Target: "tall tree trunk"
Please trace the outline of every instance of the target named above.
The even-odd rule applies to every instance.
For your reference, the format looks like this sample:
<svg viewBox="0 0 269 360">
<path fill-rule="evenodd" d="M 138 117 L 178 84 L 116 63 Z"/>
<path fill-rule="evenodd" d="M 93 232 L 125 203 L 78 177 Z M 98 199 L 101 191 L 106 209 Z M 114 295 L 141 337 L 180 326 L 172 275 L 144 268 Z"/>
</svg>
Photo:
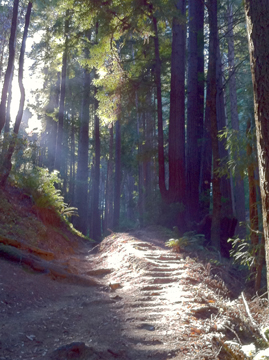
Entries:
<svg viewBox="0 0 269 360">
<path fill-rule="evenodd" d="M 177 17 L 173 17 L 172 30 L 173 36 L 172 41 L 171 72 L 170 110 L 169 133 L 169 202 L 173 203 L 178 202 L 185 204 L 186 195 L 185 182 L 185 58 L 186 36 L 185 0 L 178 0 L 175 6 L 176 7 Z"/>
<path fill-rule="evenodd" d="M 13 9 L 13 14 L 12 18 L 11 31 L 9 41 L 9 56 L 8 63 L 3 86 L 0 107 L 0 135 L 5 124 L 6 118 L 6 107 L 7 95 L 14 64 L 15 54 L 16 36 L 17 24 L 18 12 L 19 0 L 14 0 Z"/>
<path fill-rule="evenodd" d="M 109 157 L 107 165 L 107 173 L 106 188 L 105 209 L 105 221 L 104 232 L 108 229 L 112 230 L 113 226 L 113 123 L 111 123 L 109 130 Z"/>
<path fill-rule="evenodd" d="M 156 90 L 154 87 L 153 92 L 153 140 L 154 144 L 158 144 L 157 131 L 156 133 L 157 129 L 156 123 L 157 125 L 156 117 L 157 119 L 156 108 Z M 157 170 L 158 157 L 154 157 L 153 170 L 153 174 L 154 182 L 153 180 L 154 186 L 154 192 L 156 193 L 158 190 L 158 168 Z"/>
<path fill-rule="evenodd" d="M 57 109 L 59 105 L 60 87 L 60 74 L 58 71 L 57 76 L 58 78 L 57 83 L 51 86 L 49 103 L 45 110 L 46 112 L 45 118 L 46 122 L 46 133 L 47 139 L 46 143 L 47 147 L 47 165 L 50 171 L 54 170 L 55 160 L 56 147 L 57 131 L 57 122 L 53 118 L 53 117 L 49 115 L 54 113 L 55 109 Z"/>
<path fill-rule="evenodd" d="M 256 291 L 257 293 L 261 286 L 262 274 L 263 267 L 265 263 L 265 239 L 263 234 L 262 236 L 260 246 L 259 254 L 258 254 L 256 271 L 255 284 L 255 293 Z"/>
<path fill-rule="evenodd" d="M 10 81 L 8 92 L 7 104 L 6 115 L 6 120 L 4 130 L 5 133 L 9 133 L 10 131 L 10 112 L 12 97 L 12 85 L 14 73 L 14 65 L 13 67 L 11 76 Z"/>
<path fill-rule="evenodd" d="M 189 50 L 188 65 L 188 86 L 187 121 L 187 175 L 186 179 L 188 184 L 187 190 L 188 194 L 187 198 L 188 220 L 191 221 L 199 221 L 199 208 L 197 205 L 199 202 L 199 186 L 201 162 L 201 158 L 203 130 L 204 91 L 204 57 L 203 53 L 204 49 L 203 31 L 204 11 L 204 4 L 202 0 L 189 0 L 189 42 L 188 46 Z"/>
<path fill-rule="evenodd" d="M 201 218 L 209 214 L 210 210 L 210 195 L 212 179 L 212 150 L 211 129 L 211 125 L 209 104 L 206 100 L 205 118 L 202 147 L 201 173 L 200 176 L 200 212 Z M 209 96 L 208 89 L 207 90 L 207 96 Z"/>
<path fill-rule="evenodd" d="M 257 197 L 256 188 L 255 171 L 256 165 L 252 160 L 248 165 L 248 169 L 249 191 L 249 210 L 250 226 L 253 231 L 251 231 L 251 241 L 252 245 L 256 246 L 259 242 L 259 237 L 257 233 L 259 229 L 258 218 Z M 248 138 L 247 149 L 247 153 L 248 159 L 251 159 L 253 155 L 251 130 L 251 124 L 250 120 L 248 120 L 247 127 L 247 134 L 246 134 L 249 139 Z"/>
<path fill-rule="evenodd" d="M 217 39 L 217 46 L 216 50 L 217 55 L 216 66 L 217 88 L 216 102 L 217 110 L 217 117 L 218 131 L 223 130 L 226 126 L 226 118 L 225 105 L 224 94 L 223 81 L 222 62 L 218 37 Z M 233 216 L 233 205 L 230 179 L 226 174 L 220 178 L 221 194 L 223 199 L 222 208 L 222 215 Z M 226 164 L 229 155 L 226 146 L 226 139 L 224 138 L 218 141 L 219 151 L 220 165 Z"/>
<path fill-rule="evenodd" d="M 217 54 L 216 54 L 218 34 L 217 19 L 217 0 L 208 0 L 209 26 L 210 31 L 209 44 L 209 54 L 208 75 L 207 104 L 209 108 L 209 113 L 211 125 L 211 139 L 212 143 L 213 165 L 213 178 L 212 182 L 213 188 L 213 211 L 212 215 L 211 238 L 212 243 L 218 250 L 220 247 L 220 229 L 221 207 L 220 179 L 218 175 L 219 165 L 219 154 L 218 141 L 217 112 L 216 105 L 217 85 L 216 72 Z"/>
<path fill-rule="evenodd" d="M 237 107 L 236 77 L 235 74 L 234 51 L 234 45 L 233 22 L 233 13 L 232 4 L 230 0 L 228 7 L 228 51 L 229 73 L 229 89 L 231 112 L 231 121 L 232 129 L 238 132 L 238 136 L 240 136 L 239 123 L 239 119 Z M 244 183 L 241 175 L 236 170 L 235 179 L 235 204 L 236 216 L 239 222 L 246 222 L 245 205 L 245 200 Z M 238 230 L 241 238 L 245 238 L 246 234 L 245 227 L 241 226 Z M 240 153 L 235 153 L 235 160 L 238 160 L 240 157 Z"/>
<path fill-rule="evenodd" d="M 157 94 L 158 135 L 158 154 L 159 176 L 159 187 L 162 199 L 167 203 L 173 203 L 178 202 L 185 203 L 186 194 L 185 193 L 185 140 L 184 93 L 185 51 L 186 32 L 185 29 L 185 0 L 178 0 L 176 4 L 177 13 L 182 16 L 173 18 L 172 62 L 171 67 L 170 121 L 169 130 L 169 190 L 166 189 L 165 178 L 164 148 L 163 143 L 163 130 L 162 107 L 161 78 L 161 63 L 159 51 L 159 41 L 157 24 L 157 20 L 153 14 L 153 6 L 150 7 L 154 34 L 155 62 L 155 79 Z M 180 225 L 185 226 L 184 221 Z"/>
<path fill-rule="evenodd" d="M 268 0 L 245 0 L 245 9 L 249 44 L 250 58 L 254 95 L 254 107 L 256 130 L 260 185 L 261 192 L 262 206 L 263 221 L 265 244 L 267 271 L 267 286 L 269 289 L 269 104 L 268 100 L 269 96 L 269 29 L 268 25 L 269 23 Z"/>
<path fill-rule="evenodd" d="M 69 140 L 68 142 L 69 136 L 69 123 L 65 124 L 65 130 L 63 136 L 63 143 L 64 145 L 63 150 L 64 154 L 61 166 L 62 166 L 62 178 L 63 180 L 61 189 L 63 197 L 66 199 L 67 193 L 68 175 L 67 177 L 68 169 L 68 161 L 69 145 L 68 147 Z"/>
<path fill-rule="evenodd" d="M 12 73 L 8 90 L 7 106 L 6 113 L 6 119 L 4 129 L 4 138 L 2 150 L 2 157 L 4 156 L 7 150 L 8 146 L 9 137 L 10 131 L 10 110 L 12 98 L 12 86 L 14 71 L 14 66 L 12 72 Z"/>
<path fill-rule="evenodd" d="M 119 228 L 120 212 L 120 207 L 121 185 L 121 127 L 120 120 L 117 120 L 115 126 L 116 130 L 115 147 L 115 177 L 114 204 L 113 225 L 114 230 L 116 230 Z"/>
<path fill-rule="evenodd" d="M 97 88 L 95 88 L 94 109 L 94 146 L 95 150 L 94 161 L 94 170 L 93 185 L 92 190 L 93 188 L 92 201 L 92 217 L 91 215 L 92 222 L 90 232 L 93 239 L 97 241 L 101 240 L 101 231 L 100 212 L 99 207 L 100 185 L 100 123 L 99 118 L 97 114 L 99 103 L 96 97 L 97 92 Z M 95 43 L 97 44 L 98 27 L 99 25 L 97 21 L 95 27 Z"/>
<path fill-rule="evenodd" d="M 152 17 L 153 24 L 154 38 L 155 60 L 155 78 L 157 97 L 157 111 L 158 133 L 158 155 L 159 177 L 159 187 L 162 199 L 166 200 L 168 196 L 168 192 L 166 188 L 165 179 L 165 173 L 164 150 L 164 143 L 163 128 L 162 105 L 162 101 L 161 78 L 161 63 L 159 51 L 159 40 L 158 33 L 157 20 L 155 16 Z"/>
<path fill-rule="evenodd" d="M 14 152 L 17 137 L 22 118 L 25 99 L 25 90 L 23 84 L 23 76 L 24 58 L 26 42 L 30 21 L 31 12 L 32 8 L 32 2 L 29 2 L 27 8 L 25 19 L 25 23 L 23 35 L 21 48 L 19 60 L 19 74 L 18 78 L 21 95 L 18 113 L 17 114 L 15 123 L 14 128 L 14 134 L 9 146 L 7 153 L 4 160 L 3 167 L 3 171 L 1 172 L 0 185 L 5 186 L 8 177 L 12 166 L 11 161 L 12 156 Z"/>
<path fill-rule="evenodd" d="M 259 243 L 259 226 L 258 215 L 257 198 L 256 187 L 255 172 L 256 164 L 251 160 L 248 165 L 248 172 L 249 194 L 249 208 L 250 230 L 250 237 L 252 246 L 256 250 Z M 262 266 L 259 265 L 264 263 L 264 258 L 260 260 L 260 255 L 264 254 L 264 248 L 262 253 L 260 251 L 253 254 L 255 257 L 255 262 L 252 270 L 256 273 L 255 282 L 255 291 L 259 291 L 261 280 L 261 274 Z M 247 146 L 247 154 L 249 160 L 253 157 L 253 153 L 252 142 L 253 138 L 251 128 L 251 121 L 248 119 L 246 135 L 248 139 Z"/>
<path fill-rule="evenodd" d="M 133 196 L 134 198 L 135 184 L 135 178 L 132 174 L 128 174 L 127 177 L 126 185 L 127 193 L 126 195 L 127 199 L 126 203 L 127 207 L 127 218 L 130 222 L 134 222 L 136 219 L 136 215 L 134 211 L 135 207 L 134 205 L 134 201 Z"/>
<path fill-rule="evenodd" d="M 2 78 L 2 76 L 3 66 L 5 50 L 7 40 L 5 38 L 2 42 L 1 47 L 0 65 L 0 82 Z"/>
<path fill-rule="evenodd" d="M 137 90 L 135 95 L 136 115 L 136 128 L 138 140 L 138 195 L 138 205 L 139 221 L 142 226 L 143 226 L 143 224 L 145 207 L 144 178 L 145 174 L 144 173 L 144 167 L 143 165 L 144 161 L 143 157 L 144 157 L 143 153 L 144 147 L 143 145 L 145 140 L 145 133 L 144 128 L 141 124 L 141 117 L 144 116 L 144 112 L 142 115 L 139 107 L 138 96 Z M 133 53 L 133 60 L 134 58 L 134 51 Z"/>
<path fill-rule="evenodd" d="M 72 106 L 71 125 L 70 144 L 70 171 L 69 190 L 69 200 L 71 204 L 74 204 L 74 200 L 75 194 L 74 195 L 75 185 L 75 123 L 74 110 Z"/>
<path fill-rule="evenodd" d="M 152 114 L 152 94 L 150 90 L 146 97 L 147 108 L 146 119 L 145 149 L 146 153 L 145 176 L 146 177 L 145 184 L 145 208 L 146 212 L 149 212 L 151 208 L 152 195 L 154 190 L 152 184 L 153 186 L 153 174 L 152 172 L 153 168 L 151 151 L 154 145 L 154 139 L 153 141 L 154 131 L 154 120 Z"/>
<path fill-rule="evenodd" d="M 66 84 L 67 72 L 67 67 L 68 47 L 68 43 L 69 21 L 69 10 L 67 10 L 66 13 L 65 26 L 64 31 L 65 43 L 62 61 L 61 85 L 60 99 L 59 114 L 58 122 L 57 137 L 56 147 L 55 160 L 55 168 L 60 171 L 61 169 L 61 165 L 63 158 L 63 148 L 62 150 L 63 144 L 62 145 L 63 137 L 64 115 L 65 109 L 65 105 L 64 107 L 65 101 Z"/>
<path fill-rule="evenodd" d="M 90 92 L 91 76 L 88 69 L 84 69 L 84 74 L 83 97 L 81 111 L 81 117 L 79 134 L 78 155 L 78 163 L 76 180 L 75 193 L 75 201 L 79 216 L 78 218 L 74 219 L 75 226 L 84 234 L 86 235 L 88 231 L 88 159 L 89 137 L 89 119 L 90 115 L 89 111 L 90 101 Z"/>
<path fill-rule="evenodd" d="M 104 159 L 101 159 L 100 178 L 100 192 L 99 196 L 101 200 L 100 203 L 101 221 L 101 227 L 102 233 L 104 232 L 105 222 L 105 204 L 103 200 L 105 200 L 105 195 L 106 177 L 106 172 L 101 170 L 104 168 L 105 163 Z"/>
<path fill-rule="evenodd" d="M 139 221 L 141 226 L 143 226 L 144 217 L 145 209 L 145 154 L 145 112 L 144 110 L 142 114 L 137 113 L 137 132 L 139 140 L 138 150 L 139 166 L 138 164 L 139 175 L 138 190 L 139 196 L 138 201 Z M 138 100 L 137 102 L 137 111 L 138 109 Z"/>
<path fill-rule="evenodd" d="M 94 174 L 93 183 L 92 216 L 92 222 L 90 232 L 92 238 L 98 242 L 101 238 L 101 228 L 100 215 L 99 204 L 100 182 L 100 131 L 99 118 L 97 114 L 98 105 L 98 101 L 95 97 L 94 103 L 95 107 L 94 128 L 94 147 L 95 151 L 94 158 Z"/>
</svg>

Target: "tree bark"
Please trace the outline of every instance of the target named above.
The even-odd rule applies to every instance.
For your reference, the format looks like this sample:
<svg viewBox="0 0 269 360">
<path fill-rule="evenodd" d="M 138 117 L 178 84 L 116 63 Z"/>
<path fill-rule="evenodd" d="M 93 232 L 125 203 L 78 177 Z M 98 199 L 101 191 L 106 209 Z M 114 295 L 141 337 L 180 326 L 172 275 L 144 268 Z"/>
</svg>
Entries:
<svg viewBox="0 0 269 360">
<path fill-rule="evenodd" d="M 107 173 L 106 188 L 105 209 L 105 221 L 104 232 L 108 229 L 112 230 L 113 224 L 113 123 L 111 123 L 109 130 L 109 158 L 107 164 Z"/>
<path fill-rule="evenodd" d="M 12 98 L 12 85 L 14 74 L 14 67 L 13 67 L 11 76 L 10 81 L 8 92 L 7 105 L 6 116 L 6 120 L 4 128 L 4 132 L 7 133 L 11 132 L 10 131 L 10 110 Z"/>
<path fill-rule="evenodd" d="M 255 173 L 255 169 L 257 166 L 254 161 L 250 161 L 248 165 L 248 172 L 249 194 L 249 213 L 250 231 L 250 235 L 251 243 L 255 252 L 253 255 L 255 256 L 255 261 L 252 270 L 255 274 L 255 291 L 259 290 L 261 282 L 261 273 L 263 266 L 265 258 L 264 257 L 264 244 L 261 244 L 262 249 L 261 247 L 260 251 L 257 251 L 257 246 L 259 243 L 259 225 L 257 199 L 256 186 Z M 247 153 L 248 159 L 252 159 L 253 155 L 252 138 L 253 140 L 251 129 L 251 121 L 248 119 L 246 135 L 248 139 L 247 146 Z"/>
<path fill-rule="evenodd" d="M 161 63 L 159 51 L 159 40 L 156 16 L 152 15 L 153 9 L 152 5 L 150 8 L 154 34 L 155 64 L 155 78 L 157 97 L 158 140 L 158 154 L 159 176 L 159 187 L 161 195 L 163 201 L 169 204 L 178 202 L 185 203 L 186 194 L 185 193 L 185 140 L 184 95 L 185 47 L 185 0 L 178 0 L 176 5 L 178 16 L 173 19 L 172 61 L 171 68 L 171 93 L 170 97 L 171 101 L 169 132 L 169 190 L 166 189 L 165 177 L 164 146 L 163 129 L 162 106 L 161 73 Z M 185 224 L 183 217 L 179 215 L 178 220 L 182 228 Z"/>
<path fill-rule="evenodd" d="M 253 231 L 251 231 L 251 242 L 253 246 L 254 246 L 258 245 L 259 241 L 259 237 L 257 231 L 259 230 L 258 217 L 257 199 L 256 188 L 255 171 L 256 165 L 253 161 L 248 164 L 248 171 L 249 193 L 249 210 L 250 226 Z M 247 127 L 247 134 L 246 134 L 249 139 L 248 138 L 247 149 L 247 153 L 248 159 L 251 159 L 253 151 L 252 146 L 251 128 L 251 124 L 250 120 L 248 120 Z"/>
<path fill-rule="evenodd" d="M 15 54 L 16 36 L 17 24 L 18 12 L 19 0 L 14 0 L 13 9 L 13 14 L 11 27 L 11 31 L 9 41 L 9 56 L 8 63 L 3 86 L 0 107 L 0 135 L 5 124 L 6 118 L 6 105 L 7 95 L 14 64 Z"/>
<path fill-rule="evenodd" d="M 217 56 L 217 67 L 216 71 L 217 81 L 217 95 L 216 99 L 217 113 L 217 117 L 218 131 L 222 131 L 227 125 L 226 118 L 225 104 L 223 82 L 222 60 L 221 56 L 219 43 L 219 39 L 217 37 L 217 46 L 216 50 Z M 228 216 L 233 216 L 233 203 L 232 198 L 231 183 L 229 178 L 226 174 L 220 178 L 221 193 L 222 199 L 222 215 L 225 216 L 228 214 Z M 226 148 L 226 139 L 224 138 L 218 140 L 220 165 L 224 167 L 229 157 L 228 151 Z"/>
<path fill-rule="evenodd" d="M 92 222 L 90 232 L 92 238 L 98 242 L 101 238 L 101 226 L 100 217 L 99 204 L 100 182 L 100 131 L 99 118 L 97 114 L 98 105 L 98 101 L 95 97 L 94 103 L 95 107 L 94 128 L 94 147 L 95 151 L 94 158 L 94 174 L 93 183 L 92 216 Z"/>
<path fill-rule="evenodd" d="M 153 186 L 153 174 L 152 172 L 153 168 L 152 157 L 151 152 L 154 145 L 154 138 L 153 140 L 154 132 L 154 120 L 152 114 L 152 93 L 153 92 L 149 91 L 146 97 L 147 111 L 146 115 L 145 146 L 146 157 L 145 168 L 145 210 L 148 214 L 152 208 L 151 201 L 152 203 L 152 195 L 154 191 Z"/>
<path fill-rule="evenodd" d="M 12 73 L 8 90 L 7 106 L 6 113 L 6 119 L 4 129 L 4 138 L 2 150 L 2 158 L 5 155 L 8 147 L 8 143 L 10 132 L 10 110 L 12 98 L 12 85 L 14 73 L 14 66 L 12 72 Z"/>
<path fill-rule="evenodd" d="M 265 244 L 267 271 L 267 286 L 269 289 L 269 200 L 269 104 L 268 100 L 269 96 L 269 24 L 268 0 L 245 0 L 245 9 L 249 44 L 250 58 L 252 76 L 254 95 L 254 109 L 256 129 L 257 145 L 260 184 L 262 204 L 262 210 Z"/>
<path fill-rule="evenodd" d="M 228 51 L 229 73 L 229 89 L 231 112 L 231 121 L 232 129 L 238 133 L 238 136 L 240 136 L 239 121 L 237 106 L 236 77 L 235 75 L 234 46 L 233 21 L 233 13 L 232 4 L 230 0 L 228 7 Z M 236 216 L 239 222 L 246 222 L 245 205 L 245 201 L 244 182 L 242 177 L 238 171 L 236 171 L 235 178 L 235 204 Z M 239 230 L 239 236 L 245 239 L 246 233 L 245 227 L 241 226 L 238 230 Z M 240 153 L 235 153 L 235 160 L 239 160 L 240 156 Z"/>
<path fill-rule="evenodd" d="M 213 178 L 212 182 L 213 188 L 213 207 L 211 231 L 211 243 L 218 249 L 220 249 L 220 229 L 221 207 L 220 179 L 218 175 L 219 165 L 219 159 L 218 136 L 216 100 L 217 90 L 216 68 L 217 56 L 216 52 L 217 46 L 218 29 L 217 24 L 217 0 L 208 0 L 209 26 L 210 31 L 209 44 L 209 54 L 208 75 L 207 104 L 209 108 L 209 113 L 211 125 L 211 139 L 212 143 L 213 165 Z"/>
<path fill-rule="evenodd" d="M 68 48 L 68 44 L 69 22 L 69 10 L 67 10 L 66 15 L 64 31 L 65 43 L 62 61 L 61 85 L 60 97 L 59 114 L 58 122 L 57 137 L 56 147 L 55 160 L 55 169 L 61 171 L 61 165 L 63 158 L 63 153 L 62 149 L 63 145 L 62 143 L 63 139 L 63 131 L 64 119 L 65 105 L 64 107 L 65 101 L 66 84 L 67 72 L 67 66 Z"/>
<path fill-rule="evenodd" d="M 84 69 L 83 97 L 81 111 L 81 117 L 79 134 L 78 155 L 78 161 L 76 181 L 75 190 L 75 204 L 78 209 L 78 213 L 79 217 L 74 220 L 75 225 L 82 233 L 86 235 L 88 231 L 88 168 L 89 134 L 89 121 L 90 115 L 89 111 L 90 101 L 90 92 L 91 76 L 88 69 Z"/>
<path fill-rule="evenodd" d="M 71 150 L 70 159 L 70 169 L 69 188 L 69 200 L 71 204 L 75 204 L 75 162 L 76 164 L 75 157 L 75 124 L 74 107 L 72 107 L 71 129 L 70 140 L 70 152 Z"/>
<path fill-rule="evenodd" d="M 185 0 L 178 0 L 175 6 L 176 10 L 177 16 L 173 18 L 172 29 L 173 36 L 172 41 L 171 70 L 170 112 L 169 131 L 169 202 L 172 203 L 178 202 L 185 204 L 186 195 L 185 180 L 185 58 L 186 36 Z"/>
<path fill-rule="evenodd" d="M 54 113 L 55 109 L 57 109 L 59 105 L 60 87 L 60 74 L 58 71 L 57 75 L 58 79 L 56 83 L 51 85 L 49 103 L 45 110 L 46 114 L 45 116 L 46 124 L 46 141 L 47 151 L 47 165 L 49 170 L 51 171 L 54 169 L 55 161 L 56 146 L 57 132 L 57 123 L 50 114 Z"/>
<path fill-rule="evenodd" d="M 200 178 L 203 126 L 204 96 L 204 57 L 203 53 L 204 49 L 203 28 L 204 16 L 204 4 L 202 0 L 189 0 L 189 38 L 188 77 L 188 83 L 187 87 L 188 91 L 187 114 L 187 174 L 186 179 L 188 184 L 187 191 L 188 195 L 187 197 L 188 221 L 199 221 L 199 208 L 197 205 L 199 202 L 199 184 Z"/>
<path fill-rule="evenodd" d="M 17 114 L 14 127 L 14 133 L 4 160 L 3 166 L 3 170 L 1 173 L 0 185 L 5 186 L 8 177 L 12 166 L 11 159 L 15 149 L 16 141 L 20 126 L 23 113 L 24 104 L 25 100 L 25 90 L 23 84 L 23 76 L 24 58 L 26 43 L 28 32 L 32 7 L 32 2 L 29 2 L 27 8 L 25 19 L 25 23 L 23 35 L 21 48 L 19 60 L 19 72 L 18 79 L 21 95 L 18 113 Z"/>
<path fill-rule="evenodd" d="M 145 209 L 145 165 L 145 112 L 144 110 L 142 114 L 137 113 L 137 135 L 139 140 L 138 149 L 138 157 L 139 161 L 138 168 L 139 173 L 138 176 L 138 203 L 139 221 L 141 226 L 143 226 Z M 138 106 L 137 93 L 136 95 L 136 103 L 137 109 L 138 111 Z"/>
<path fill-rule="evenodd" d="M 0 82 L 2 79 L 3 63 L 5 51 L 6 44 L 7 40 L 5 38 L 2 42 L 1 47 L 0 65 Z"/>
<path fill-rule="evenodd" d="M 255 293 L 256 291 L 257 293 L 261 286 L 262 274 L 263 267 L 265 262 L 265 239 L 263 234 L 262 236 L 260 245 L 260 249 L 257 260 L 256 274 L 255 281 Z"/>
<path fill-rule="evenodd" d="M 205 118 L 202 147 L 201 175 L 200 176 L 200 215 L 202 219 L 209 213 L 210 209 L 210 192 L 212 180 L 212 149 L 211 130 L 210 113 L 209 104 L 206 100 Z M 207 90 L 207 97 L 209 96 L 208 89 Z"/>
<path fill-rule="evenodd" d="M 165 173 L 164 150 L 164 143 L 163 128 L 162 105 L 162 101 L 161 78 L 161 63 L 159 51 L 159 41 L 157 23 L 157 19 L 153 15 L 152 19 L 153 23 L 154 39 L 155 61 L 155 80 L 157 96 L 157 112 L 158 134 L 158 155 L 159 177 L 159 187 L 162 199 L 166 201 L 168 197 L 168 192 L 166 188 L 165 179 Z"/>
<path fill-rule="evenodd" d="M 119 228 L 120 214 L 120 207 L 121 185 L 121 127 L 120 120 L 117 120 L 115 126 L 116 130 L 115 147 L 115 180 L 114 201 L 114 206 L 113 223 L 113 227 L 115 231 Z"/>
</svg>

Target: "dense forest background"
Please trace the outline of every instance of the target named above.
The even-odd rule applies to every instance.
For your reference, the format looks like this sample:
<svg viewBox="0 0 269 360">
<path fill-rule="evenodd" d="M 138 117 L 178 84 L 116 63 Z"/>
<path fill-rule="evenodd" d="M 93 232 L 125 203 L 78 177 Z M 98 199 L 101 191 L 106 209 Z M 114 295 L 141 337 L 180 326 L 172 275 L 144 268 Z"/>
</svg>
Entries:
<svg viewBox="0 0 269 360">
<path fill-rule="evenodd" d="M 8 182 L 25 188 L 42 187 L 48 181 L 57 182 L 55 197 L 62 193 L 66 210 L 76 208 L 79 216 L 72 216 L 71 220 L 77 229 L 97 241 L 110 232 L 157 224 L 169 227 L 177 226 L 179 233 L 202 230 L 216 248 L 222 250 L 222 242 L 236 234 L 235 247 L 252 269 L 256 279 L 256 289 L 260 287 L 261 272 L 264 262 L 264 248 L 254 116 L 254 106 L 245 12 L 242 0 L 177 0 L 67 1 L 47 0 L 30 2 L 6 0 L 0 4 L 0 81 L 2 88 L 0 111 L 1 152 L 0 161 L 0 182 L 3 187 Z M 33 90 L 32 82 L 42 85 Z M 26 41 L 31 44 L 25 54 Z M 16 90 L 18 80 L 20 91 Z"/>
</svg>

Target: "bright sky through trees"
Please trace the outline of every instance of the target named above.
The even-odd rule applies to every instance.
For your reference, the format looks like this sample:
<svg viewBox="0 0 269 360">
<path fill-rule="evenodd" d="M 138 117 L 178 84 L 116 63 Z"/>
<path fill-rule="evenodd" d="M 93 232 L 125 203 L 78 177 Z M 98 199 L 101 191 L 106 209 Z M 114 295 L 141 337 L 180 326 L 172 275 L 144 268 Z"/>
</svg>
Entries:
<svg viewBox="0 0 269 360">
<path fill-rule="evenodd" d="M 34 92 L 42 89 L 44 81 L 41 73 L 37 68 L 35 71 L 31 71 L 31 67 L 34 61 L 27 56 L 27 55 L 31 50 L 33 44 L 39 41 L 40 36 L 37 32 L 32 38 L 28 37 L 26 44 L 26 53 L 24 69 L 24 77 L 23 81 L 25 89 L 26 97 L 25 108 L 35 103 L 35 96 Z M 21 97 L 18 82 L 18 64 L 15 64 L 16 71 L 13 80 L 12 91 L 11 114 L 11 122 L 14 123 L 19 107 L 20 95 Z M 31 110 L 32 116 L 29 120 L 29 127 L 26 132 L 30 132 L 37 128 L 39 132 L 41 129 L 41 122 L 32 108 Z"/>
</svg>

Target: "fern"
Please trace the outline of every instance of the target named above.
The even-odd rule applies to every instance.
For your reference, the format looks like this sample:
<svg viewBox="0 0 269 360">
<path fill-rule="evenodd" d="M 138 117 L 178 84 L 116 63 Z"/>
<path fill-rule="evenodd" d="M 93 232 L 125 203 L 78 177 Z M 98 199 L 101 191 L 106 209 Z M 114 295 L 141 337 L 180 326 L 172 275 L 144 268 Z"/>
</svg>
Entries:
<svg viewBox="0 0 269 360">
<path fill-rule="evenodd" d="M 169 247 L 173 248 L 174 251 L 178 252 L 186 247 L 194 244 L 198 244 L 200 242 L 204 240 L 204 235 L 200 234 L 196 234 L 195 232 L 191 231 L 192 232 L 187 232 L 181 237 L 175 239 L 173 238 L 169 239 L 165 244 L 168 248 Z"/>
<path fill-rule="evenodd" d="M 182 237 L 177 239 L 172 238 L 168 240 L 165 244 L 167 247 L 171 247 L 172 248 L 176 251 L 181 251 L 179 250 L 185 248 L 188 244 L 188 239 L 186 237 Z"/>
<path fill-rule="evenodd" d="M 30 171 L 25 171 L 16 175 L 16 182 L 19 187 L 23 188 L 26 193 L 32 198 L 34 204 L 39 208 L 48 208 L 53 209 L 60 215 L 66 218 L 73 215 L 77 215 L 77 208 L 71 207 L 64 202 L 64 198 L 61 194 L 60 190 L 55 188 L 55 184 L 61 184 L 61 180 L 59 177 L 59 172 L 55 170 L 51 172 L 47 169 L 36 167 Z"/>
<path fill-rule="evenodd" d="M 233 258 L 234 262 L 247 266 L 249 270 L 255 263 L 255 257 L 258 251 L 259 251 L 260 245 L 255 246 L 255 247 L 247 240 L 243 240 L 239 238 L 234 238 L 236 239 L 228 239 L 228 242 L 231 242 L 232 246 L 232 249 L 230 250 L 230 254 Z"/>
<path fill-rule="evenodd" d="M 73 207 L 68 207 L 67 203 L 66 205 L 65 203 L 66 206 L 63 210 L 62 208 L 61 215 L 67 218 L 73 216 L 79 216 L 78 213 L 77 208 Z"/>
</svg>

